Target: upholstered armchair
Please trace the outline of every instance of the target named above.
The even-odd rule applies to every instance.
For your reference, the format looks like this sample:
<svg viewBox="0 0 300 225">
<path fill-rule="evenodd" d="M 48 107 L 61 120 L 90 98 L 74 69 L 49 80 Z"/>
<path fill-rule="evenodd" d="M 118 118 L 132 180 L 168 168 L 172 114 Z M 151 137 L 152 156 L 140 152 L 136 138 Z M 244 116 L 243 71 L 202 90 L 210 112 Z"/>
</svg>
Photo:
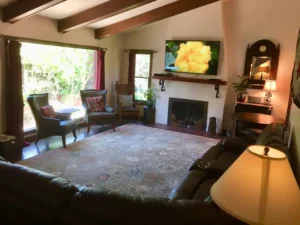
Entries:
<svg viewBox="0 0 300 225">
<path fill-rule="evenodd" d="M 115 127 L 117 122 L 116 119 L 116 115 L 113 108 L 109 107 L 106 103 L 107 90 L 97 90 L 91 89 L 89 90 L 81 90 L 80 93 L 83 106 L 85 108 L 86 112 L 85 120 L 87 124 L 87 133 L 89 134 L 90 130 L 90 126 L 95 124 L 96 125 L 111 124 L 112 126 L 113 131 L 115 131 Z M 100 112 L 92 112 L 90 111 L 88 106 L 87 99 L 89 97 L 103 97 L 104 103 L 104 110 Z"/>
<path fill-rule="evenodd" d="M 119 120 L 122 120 L 122 117 L 125 116 L 136 116 L 138 121 L 140 121 L 140 105 L 139 103 L 134 101 L 134 89 L 133 85 L 127 84 L 119 84 L 117 80 L 116 85 L 117 98 L 118 112 L 118 116 Z M 132 95 L 131 104 L 131 106 L 129 107 L 125 107 L 122 103 L 120 99 L 121 94 L 122 95 Z"/>
<path fill-rule="evenodd" d="M 36 124 L 37 135 L 35 144 L 37 144 L 39 140 L 52 136 L 62 136 L 63 147 L 66 148 L 66 135 L 72 130 L 75 140 L 77 138 L 75 130 L 76 128 L 76 121 L 71 120 L 69 115 L 65 114 L 56 114 L 56 118 L 50 118 L 43 116 L 41 111 L 41 107 L 45 106 L 49 106 L 48 93 L 43 94 L 32 94 L 27 97 L 27 102 L 28 102 L 34 117 Z"/>
</svg>

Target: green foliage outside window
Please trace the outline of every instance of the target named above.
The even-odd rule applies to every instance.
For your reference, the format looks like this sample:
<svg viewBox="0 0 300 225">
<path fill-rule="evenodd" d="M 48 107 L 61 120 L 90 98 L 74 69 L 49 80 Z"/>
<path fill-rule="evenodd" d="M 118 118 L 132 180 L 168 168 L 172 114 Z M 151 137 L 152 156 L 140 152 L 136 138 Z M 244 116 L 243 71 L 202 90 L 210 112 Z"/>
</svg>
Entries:
<svg viewBox="0 0 300 225">
<path fill-rule="evenodd" d="M 24 129 L 34 127 L 34 122 L 29 108 L 26 101 L 27 96 L 31 94 L 45 93 L 49 93 L 49 99 L 50 103 L 56 109 L 70 107 L 77 107 L 81 106 L 80 95 L 80 90 L 94 87 L 94 50 L 89 50 L 45 45 L 26 43 L 22 43 L 21 53 L 23 70 L 23 93 L 25 106 L 24 113 Z"/>
</svg>

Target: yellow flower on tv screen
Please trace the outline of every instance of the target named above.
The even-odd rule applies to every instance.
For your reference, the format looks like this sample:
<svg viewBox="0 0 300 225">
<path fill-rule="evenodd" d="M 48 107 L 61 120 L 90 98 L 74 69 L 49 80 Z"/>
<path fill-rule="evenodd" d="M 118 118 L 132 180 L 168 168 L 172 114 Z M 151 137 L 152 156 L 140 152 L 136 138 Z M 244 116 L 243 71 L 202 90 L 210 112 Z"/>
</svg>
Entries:
<svg viewBox="0 0 300 225">
<path fill-rule="evenodd" d="M 200 73 L 201 73 L 205 74 L 209 67 L 209 62 L 211 59 L 211 54 L 212 54 L 210 46 L 205 46 L 202 42 L 190 41 L 185 44 L 181 44 L 179 49 L 177 53 L 178 55 L 175 61 L 175 67 L 179 68 L 178 72 Z"/>
</svg>

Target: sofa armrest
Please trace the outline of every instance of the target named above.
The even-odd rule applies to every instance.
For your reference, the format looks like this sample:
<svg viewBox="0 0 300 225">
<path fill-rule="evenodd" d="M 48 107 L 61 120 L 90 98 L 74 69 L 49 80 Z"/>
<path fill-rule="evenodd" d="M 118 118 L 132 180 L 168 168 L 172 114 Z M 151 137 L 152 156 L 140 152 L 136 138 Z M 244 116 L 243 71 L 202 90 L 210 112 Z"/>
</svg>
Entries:
<svg viewBox="0 0 300 225">
<path fill-rule="evenodd" d="M 253 145 L 253 143 L 242 139 L 241 138 L 231 137 L 227 137 L 221 142 L 220 143 L 224 148 L 224 149 L 240 153 L 244 152 L 250 145 Z"/>
</svg>

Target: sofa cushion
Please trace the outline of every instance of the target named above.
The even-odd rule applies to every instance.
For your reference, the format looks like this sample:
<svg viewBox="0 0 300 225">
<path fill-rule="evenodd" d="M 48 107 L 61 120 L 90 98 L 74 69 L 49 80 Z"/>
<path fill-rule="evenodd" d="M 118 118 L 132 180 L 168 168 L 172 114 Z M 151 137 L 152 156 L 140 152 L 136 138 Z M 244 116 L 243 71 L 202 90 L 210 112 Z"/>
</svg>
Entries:
<svg viewBox="0 0 300 225">
<path fill-rule="evenodd" d="M 133 108 L 133 96 L 131 95 L 119 95 L 119 101 L 122 105 L 122 108 Z"/>
<path fill-rule="evenodd" d="M 115 113 L 103 112 L 94 112 L 90 113 L 87 115 L 89 120 L 93 120 L 91 121 L 95 120 L 96 121 L 100 119 L 100 118 L 105 120 L 106 119 L 115 119 L 116 115 Z"/>
<path fill-rule="evenodd" d="M 50 105 L 46 105 L 48 106 L 42 106 L 40 109 L 42 116 L 49 118 L 56 118 L 56 114 L 52 106 Z"/>
<path fill-rule="evenodd" d="M 194 194 L 198 187 L 201 183 L 206 177 L 206 172 L 202 170 L 198 169 L 196 169 L 191 171 L 190 171 L 185 178 L 171 193 L 169 197 L 174 200 L 187 199 L 192 199 Z"/>
<path fill-rule="evenodd" d="M 98 189 L 84 188 L 73 198 L 70 206 L 70 210 L 66 219 L 66 224 L 86 224 L 84 225 L 109 224 L 119 225 L 123 224 L 138 225 L 144 224 L 142 225 L 172 225 L 196 225 L 200 224 L 211 225 L 216 225 L 221 224 L 219 210 L 212 204 L 206 204 L 200 201 L 176 201 L 165 198 L 151 198 L 139 196 L 134 196 L 103 189 Z"/>
<path fill-rule="evenodd" d="M 87 97 L 86 99 L 87 105 L 89 112 L 103 112 L 105 111 L 105 107 L 104 98 L 102 96 L 99 96 L 95 97 Z"/>
</svg>

